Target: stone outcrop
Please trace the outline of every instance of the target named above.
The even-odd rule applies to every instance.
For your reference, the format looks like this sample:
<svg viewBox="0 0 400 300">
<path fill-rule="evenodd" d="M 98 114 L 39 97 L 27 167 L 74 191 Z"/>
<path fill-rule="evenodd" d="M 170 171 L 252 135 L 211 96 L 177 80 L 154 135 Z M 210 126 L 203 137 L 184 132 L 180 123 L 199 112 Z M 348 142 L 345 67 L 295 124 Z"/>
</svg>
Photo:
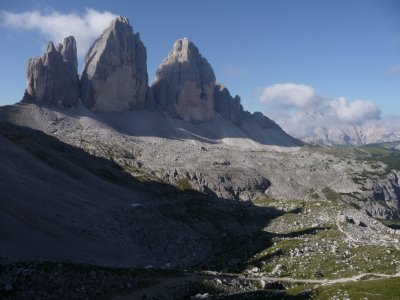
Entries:
<svg viewBox="0 0 400 300">
<path fill-rule="evenodd" d="M 222 116 L 236 125 L 240 126 L 243 122 L 243 108 L 241 104 L 241 100 L 239 96 L 232 97 L 229 91 L 223 84 L 217 83 L 214 89 L 214 104 L 216 112 L 220 113 Z"/>
<path fill-rule="evenodd" d="M 151 94 L 148 90 L 147 58 L 146 49 L 141 41 L 138 33 L 134 34 L 127 18 L 118 16 L 94 43 L 85 57 L 84 69 L 81 78 L 81 97 L 83 102 L 86 106 L 94 111 L 108 112 L 111 111 L 124 111 L 144 107 L 150 103 L 152 98 Z"/>
<path fill-rule="evenodd" d="M 186 38 L 175 41 L 173 49 L 157 70 L 156 77 L 152 87 L 153 92 L 156 102 L 170 114 L 171 116 L 194 122 L 201 122 L 213 119 L 215 111 L 213 97 L 215 81 L 215 76 L 212 68 L 205 58 L 203 58 L 196 46 Z"/>
<path fill-rule="evenodd" d="M 64 42 L 56 48 L 52 42 L 49 42 L 47 49 L 43 57 L 37 57 L 29 60 L 27 70 L 27 85 L 23 100 L 25 102 L 33 102 L 54 104 L 63 107 L 67 107 L 76 106 L 79 102 L 79 79 L 77 73 L 77 52 L 75 38 L 71 36 L 64 39 Z"/>
</svg>

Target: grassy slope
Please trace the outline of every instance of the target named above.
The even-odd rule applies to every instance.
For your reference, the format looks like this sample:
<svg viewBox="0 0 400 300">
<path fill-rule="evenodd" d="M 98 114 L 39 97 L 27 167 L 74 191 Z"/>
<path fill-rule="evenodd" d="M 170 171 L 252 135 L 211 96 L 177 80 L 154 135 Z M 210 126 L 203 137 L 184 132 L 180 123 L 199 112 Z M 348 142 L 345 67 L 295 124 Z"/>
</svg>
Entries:
<svg viewBox="0 0 400 300">
<path fill-rule="evenodd" d="M 329 299 L 349 299 L 356 300 L 360 299 L 377 300 L 382 300 L 389 299 L 391 300 L 400 299 L 400 278 L 392 278 L 388 279 L 370 280 L 368 281 L 352 282 L 336 284 L 329 286 L 321 286 L 316 289 L 316 294 L 312 299 L 318 299 L 322 300 Z"/>
</svg>

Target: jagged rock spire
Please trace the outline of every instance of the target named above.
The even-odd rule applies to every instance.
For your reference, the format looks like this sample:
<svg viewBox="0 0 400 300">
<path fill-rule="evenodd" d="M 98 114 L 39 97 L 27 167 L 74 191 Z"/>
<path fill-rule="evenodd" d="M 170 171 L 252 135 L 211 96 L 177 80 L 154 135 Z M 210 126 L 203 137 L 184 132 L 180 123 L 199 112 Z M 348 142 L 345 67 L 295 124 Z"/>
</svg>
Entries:
<svg viewBox="0 0 400 300">
<path fill-rule="evenodd" d="M 75 38 L 71 36 L 64 39 L 63 44 L 60 44 L 56 49 L 53 43 L 49 42 L 47 49 L 43 57 L 37 57 L 29 60 L 27 68 L 27 85 L 23 101 L 28 102 L 50 103 L 63 107 L 67 107 L 76 106 L 79 102 L 79 82 L 77 72 L 77 52 Z"/>
<path fill-rule="evenodd" d="M 146 62 L 147 58 L 146 49 L 141 41 L 138 33 L 134 34 L 127 18 L 123 17 L 119 17 L 112 21 L 110 25 L 95 42 L 89 50 L 85 57 L 84 69 L 81 78 L 81 96 L 84 104 L 88 107 L 95 111 L 123 111 L 139 107 L 143 107 L 147 105 L 149 100 L 147 66 Z"/>
</svg>

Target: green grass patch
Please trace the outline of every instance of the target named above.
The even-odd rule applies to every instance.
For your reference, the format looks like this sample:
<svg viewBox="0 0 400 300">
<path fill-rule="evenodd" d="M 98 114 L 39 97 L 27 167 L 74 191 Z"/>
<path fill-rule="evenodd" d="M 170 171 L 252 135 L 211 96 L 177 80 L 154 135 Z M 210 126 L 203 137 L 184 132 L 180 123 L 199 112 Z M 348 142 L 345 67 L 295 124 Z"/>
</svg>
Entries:
<svg viewBox="0 0 400 300">
<path fill-rule="evenodd" d="M 268 197 L 265 197 L 261 198 L 257 198 L 252 201 L 255 205 L 260 206 L 270 206 L 276 204 L 278 201 L 276 199 Z"/>
<path fill-rule="evenodd" d="M 281 265 L 282 269 L 279 275 L 300 278 L 337 278 L 350 277 L 358 274 L 375 272 L 373 273 L 395 274 L 397 265 L 395 262 L 400 260 L 400 251 L 393 247 L 376 245 L 359 245 L 356 247 L 350 247 L 344 238 L 344 234 L 338 230 L 334 229 L 309 230 L 305 229 L 300 231 L 297 231 L 274 238 L 271 246 L 259 252 L 247 261 L 248 270 L 255 266 L 263 272 L 271 273 L 277 265 Z"/>
<path fill-rule="evenodd" d="M 376 219 L 385 225 L 386 226 L 392 229 L 400 230 L 400 220 L 392 220 L 380 219 Z"/>
<path fill-rule="evenodd" d="M 347 163 L 351 164 L 350 159 L 356 160 L 360 162 L 370 162 L 372 167 L 377 168 L 379 164 L 376 163 L 380 162 L 385 164 L 389 167 L 385 170 L 378 172 L 383 176 L 388 173 L 393 169 L 400 170 L 400 151 L 393 149 L 388 149 L 383 147 L 377 146 L 367 146 L 355 147 L 351 146 L 347 147 L 342 147 L 338 146 L 334 147 L 320 146 L 307 145 L 303 148 L 310 152 L 314 152 L 328 154 L 333 155 L 340 158 L 348 160 Z"/>
<path fill-rule="evenodd" d="M 352 282 L 336 284 L 329 286 L 321 286 L 316 289 L 316 295 L 312 299 L 328 300 L 329 299 L 351 299 L 386 300 L 391 300 L 400 299 L 400 278 L 391 278 L 389 279 L 370 280 L 366 281 Z"/>
<path fill-rule="evenodd" d="M 183 191 L 186 190 L 193 190 L 193 188 L 191 182 L 187 179 L 183 178 L 178 180 L 176 185 L 178 188 L 179 189 Z"/>
<path fill-rule="evenodd" d="M 341 200 L 341 198 L 340 194 L 339 194 L 332 189 L 328 187 L 326 187 L 322 189 L 322 193 L 323 193 L 327 200 L 332 201 L 337 201 Z"/>
</svg>

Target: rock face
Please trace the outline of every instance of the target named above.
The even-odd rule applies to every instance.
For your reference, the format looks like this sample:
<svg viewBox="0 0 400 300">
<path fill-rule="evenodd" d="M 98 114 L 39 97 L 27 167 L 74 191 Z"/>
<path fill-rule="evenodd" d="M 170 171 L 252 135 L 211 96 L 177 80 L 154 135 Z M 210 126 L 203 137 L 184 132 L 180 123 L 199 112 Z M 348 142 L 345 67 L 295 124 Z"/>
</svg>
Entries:
<svg viewBox="0 0 400 300">
<path fill-rule="evenodd" d="M 79 102 L 79 79 L 77 73 L 77 54 L 75 38 L 71 36 L 64 39 L 64 42 L 56 48 L 52 42 L 49 42 L 47 49 L 43 57 L 37 57 L 29 60 L 27 70 L 27 84 L 24 96 L 23 101 L 28 102 L 35 102 L 55 104 L 62 107 L 67 107 L 76 106 Z"/>
<path fill-rule="evenodd" d="M 207 60 L 201 56 L 197 47 L 186 38 L 177 40 L 174 44 L 173 49 L 157 70 L 156 77 L 152 87 L 153 92 L 156 102 L 170 114 L 171 116 L 194 122 L 201 122 L 211 120 L 214 116 L 215 111 L 213 97 L 215 81 L 215 76 L 213 70 Z"/>
<path fill-rule="evenodd" d="M 278 125 L 272 120 L 267 117 L 260 112 L 254 112 L 250 117 L 252 121 L 258 124 L 261 128 L 266 129 L 271 128 L 280 129 L 279 125 Z M 251 114 L 249 113 L 248 113 L 249 115 Z"/>
<path fill-rule="evenodd" d="M 152 98 L 150 92 L 148 92 L 148 78 L 146 61 L 147 59 L 146 49 L 141 41 L 138 33 L 134 34 L 127 18 L 118 16 L 95 42 L 89 50 L 85 57 L 84 69 L 81 78 L 81 96 L 84 104 L 89 108 L 95 111 L 107 112 L 114 111 L 124 111 L 132 109 L 145 107 Z"/>
<path fill-rule="evenodd" d="M 220 113 L 223 117 L 231 121 L 236 125 L 240 126 L 243 122 L 243 108 L 240 102 L 240 97 L 237 95 L 233 98 L 226 87 L 223 84 L 217 83 L 214 89 L 214 104 L 216 112 Z"/>
</svg>

